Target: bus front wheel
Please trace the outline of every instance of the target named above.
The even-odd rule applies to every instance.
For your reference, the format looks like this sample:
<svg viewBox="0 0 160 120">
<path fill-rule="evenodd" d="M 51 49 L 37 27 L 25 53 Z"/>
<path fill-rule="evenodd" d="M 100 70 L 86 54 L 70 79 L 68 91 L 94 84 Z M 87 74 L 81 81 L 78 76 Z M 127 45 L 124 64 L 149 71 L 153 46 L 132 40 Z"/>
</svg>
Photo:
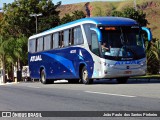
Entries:
<svg viewBox="0 0 160 120">
<path fill-rule="evenodd" d="M 85 66 L 82 68 L 81 75 L 81 80 L 83 84 L 92 84 L 93 82 L 93 80 L 88 78 L 88 72 Z"/>
</svg>

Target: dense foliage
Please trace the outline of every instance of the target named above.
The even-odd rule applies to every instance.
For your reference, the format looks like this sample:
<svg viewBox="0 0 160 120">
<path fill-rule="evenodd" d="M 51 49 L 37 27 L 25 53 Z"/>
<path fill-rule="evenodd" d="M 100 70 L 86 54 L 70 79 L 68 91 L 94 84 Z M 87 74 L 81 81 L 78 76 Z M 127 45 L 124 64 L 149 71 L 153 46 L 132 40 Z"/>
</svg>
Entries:
<svg viewBox="0 0 160 120">
<path fill-rule="evenodd" d="M 79 11 L 77 10 L 73 12 L 72 11 L 72 15 L 68 14 L 64 14 L 66 15 L 61 19 L 61 24 L 66 24 L 64 23 L 70 22 L 75 20 L 80 19 L 85 17 L 85 15 L 83 11 Z"/>
<path fill-rule="evenodd" d="M 36 33 L 36 17 L 31 17 L 31 15 L 36 14 L 42 14 L 42 16 L 37 17 L 37 21 L 38 25 L 37 31 L 40 32 L 51 28 L 56 26 L 60 23 L 59 12 L 57 9 L 61 4 L 61 2 L 58 2 L 55 6 L 52 1 L 52 0 L 17 0 L 10 4 L 5 4 L 3 8 L 3 18 L 1 15 L 0 20 L 0 60 L 2 69 L 3 69 L 8 73 L 12 73 L 14 72 L 9 72 L 13 70 L 13 66 L 17 66 L 17 69 L 20 70 L 22 65 L 26 65 L 28 56 L 27 51 L 27 45 L 28 37 Z"/>
<path fill-rule="evenodd" d="M 126 8 L 121 11 L 114 11 L 110 14 L 113 16 L 125 17 L 130 18 L 136 20 L 141 26 L 145 26 L 149 23 L 148 22 L 146 18 L 146 14 L 144 13 L 142 12 L 144 11 L 138 10 L 137 11 L 133 8 L 128 8 L 130 7 Z"/>
<path fill-rule="evenodd" d="M 36 32 L 35 21 L 36 23 L 35 17 L 31 17 L 31 15 L 35 14 L 39 14 L 41 13 L 43 15 L 38 17 L 38 31 L 43 31 L 52 27 L 57 26 L 60 20 L 59 17 L 59 11 L 55 10 L 61 5 L 61 2 L 57 3 L 57 5 L 54 5 L 52 1 L 53 0 L 47 0 L 49 1 L 43 0 L 17 0 L 12 3 L 13 4 L 8 4 L 4 6 L 3 11 L 4 9 L 4 18 L 2 24 L 5 26 L 2 28 L 6 27 L 5 32 L 6 34 L 6 32 L 10 35 L 15 36 L 19 36 L 19 34 L 24 34 L 25 36 L 29 36 Z"/>
</svg>

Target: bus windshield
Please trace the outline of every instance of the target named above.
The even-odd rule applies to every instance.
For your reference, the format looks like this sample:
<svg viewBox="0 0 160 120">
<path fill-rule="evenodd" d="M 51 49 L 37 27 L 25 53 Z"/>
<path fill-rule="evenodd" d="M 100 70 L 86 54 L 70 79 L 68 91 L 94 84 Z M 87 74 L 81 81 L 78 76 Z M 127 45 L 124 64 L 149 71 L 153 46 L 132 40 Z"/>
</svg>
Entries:
<svg viewBox="0 0 160 120">
<path fill-rule="evenodd" d="M 107 59 L 111 59 L 111 60 L 115 59 L 122 60 L 133 60 L 143 58 L 145 57 L 145 52 L 144 43 L 143 39 L 141 35 L 141 31 L 139 27 L 135 26 L 125 27 L 105 27 L 101 26 L 99 28 L 102 34 L 102 40 L 101 44 L 102 52 L 103 56 Z"/>
</svg>

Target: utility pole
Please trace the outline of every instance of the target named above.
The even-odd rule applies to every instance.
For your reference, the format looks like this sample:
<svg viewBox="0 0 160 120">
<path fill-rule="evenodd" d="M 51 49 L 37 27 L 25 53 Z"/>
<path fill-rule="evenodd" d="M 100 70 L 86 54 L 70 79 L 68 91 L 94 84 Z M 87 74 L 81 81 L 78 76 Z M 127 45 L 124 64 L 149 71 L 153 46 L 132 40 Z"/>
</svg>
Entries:
<svg viewBox="0 0 160 120">
<path fill-rule="evenodd" d="M 35 12 L 34 14 L 30 14 L 30 17 L 35 17 L 36 21 L 36 32 L 37 34 L 37 30 L 38 26 L 37 28 L 38 24 L 37 26 L 38 22 L 37 17 L 42 16 L 42 13 L 36 14 Z"/>
<path fill-rule="evenodd" d="M 134 7 L 137 12 L 137 5 L 136 0 L 134 0 Z"/>
</svg>

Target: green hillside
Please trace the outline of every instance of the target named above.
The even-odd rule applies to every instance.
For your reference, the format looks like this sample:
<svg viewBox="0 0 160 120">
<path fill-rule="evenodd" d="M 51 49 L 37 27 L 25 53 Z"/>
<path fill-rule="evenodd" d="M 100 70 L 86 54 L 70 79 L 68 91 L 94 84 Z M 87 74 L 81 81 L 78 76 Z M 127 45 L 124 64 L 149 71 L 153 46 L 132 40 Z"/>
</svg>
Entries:
<svg viewBox="0 0 160 120">
<path fill-rule="evenodd" d="M 147 19 L 149 23 L 148 27 L 151 28 L 153 35 L 154 38 L 156 38 L 160 39 L 160 0 L 137 0 L 137 9 L 142 10 L 143 10 L 144 14 L 145 12 L 147 16 Z M 133 0 L 124 0 L 126 1 L 116 2 L 91 2 L 92 10 L 92 16 L 110 16 L 111 12 L 115 10 L 119 11 L 127 7 L 133 7 L 134 5 Z M 80 3 L 76 4 L 63 5 L 59 8 L 60 12 L 61 10 L 60 17 L 62 17 L 66 14 L 70 14 L 74 11 L 76 10 L 80 10 L 85 11 L 84 6 L 85 3 Z"/>
</svg>

